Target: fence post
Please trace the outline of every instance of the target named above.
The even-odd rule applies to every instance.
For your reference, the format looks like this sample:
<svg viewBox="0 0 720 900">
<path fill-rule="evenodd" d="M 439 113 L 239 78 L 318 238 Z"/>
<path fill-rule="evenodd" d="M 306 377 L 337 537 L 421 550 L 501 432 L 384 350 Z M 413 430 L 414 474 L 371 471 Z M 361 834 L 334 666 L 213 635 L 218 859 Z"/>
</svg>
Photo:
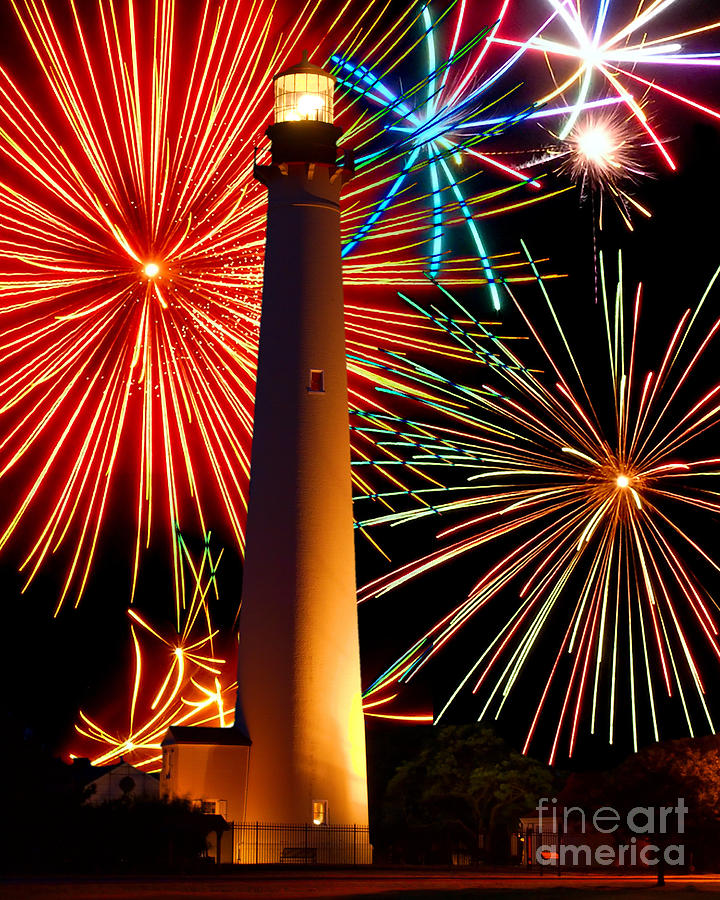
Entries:
<svg viewBox="0 0 720 900">
<path fill-rule="evenodd" d="M 557 843 L 557 873 L 559 878 L 561 875 L 561 851 L 563 844 L 563 837 L 564 829 L 562 824 L 559 824 L 558 828 Z"/>
<path fill-rule="evenodd" d="M 255 860 L 256 866 L 258 863 L 258 838 L 259 824 L 256 820 L 255 827 Z"/>
<path fill-rule="evenodd" d="M 539 847 L 543 844 L 544 838 L 544 833 L 541 831 L 537 831 L 535 838 L 535 848 L 534 852 L 533 859 L 538 862 L 540 874 L 543 875 L 546 867 L 545 863 L 541 863 L 537 856 Z"/>
</svg>

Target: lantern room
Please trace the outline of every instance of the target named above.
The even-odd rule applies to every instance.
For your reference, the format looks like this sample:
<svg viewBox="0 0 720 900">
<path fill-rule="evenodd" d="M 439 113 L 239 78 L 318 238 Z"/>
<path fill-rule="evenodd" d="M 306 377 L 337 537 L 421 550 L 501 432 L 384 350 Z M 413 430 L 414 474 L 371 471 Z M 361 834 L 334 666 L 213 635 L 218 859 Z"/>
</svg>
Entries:
<svg viewBox="0 0 720 900">
<path fill-rule="evenodd" d="M 276 75 L 274 79 L 274 123 L 307 121 L 322 122 L 333 125 L 333 97 L 335 77 L 309 62 L 305 51 L 302 62 Z"/>
</svg>

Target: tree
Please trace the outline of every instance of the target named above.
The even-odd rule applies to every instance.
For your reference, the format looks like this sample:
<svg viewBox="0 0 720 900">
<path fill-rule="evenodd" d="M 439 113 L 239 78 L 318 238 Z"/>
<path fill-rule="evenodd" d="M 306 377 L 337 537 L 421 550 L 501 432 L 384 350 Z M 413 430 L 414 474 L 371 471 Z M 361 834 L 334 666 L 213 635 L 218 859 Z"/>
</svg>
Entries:
<svg viewBox="0 0 720 900">
<path fill-rule="evenodd" d="M 658 743 L 647 747 L 632 755 L 611 771 L 572 775 L 559 797 L 559 806 L 579 806 L 589 817 L 596 808 L 611 807 L 620 815 L 620 824 L 613 836 L 618 843 L 626 843 L 634 837 L 645 840 L 663 849 L 672 844 L 684 846 L 686 865 L 692 863 L 701 868 L 717 870 L 720 865 L 720 738 L 712 736 L 703 738 L 689 738 Z M 638 836 L 627 823 L 627 817 L 632 809 L 648 809 L 647 825 L 643 824 L 643 812 L 637 815 L 645 833 Z M 676 809 L 681 798 L 688 811 L 679 817 Z M 664 866 L 662 862 L 657 866 L 659 881 L 663 882 Z M 672 809 L 671 813 L 661 813 L 661 808 Z"/>
<path fill-rule="evenodd" d="M 649 806 L 657 810 L 661 807 L 675 807 L 681 797 L 688 812 L 679 823 L 674 816 L 670 820 L 670 826 L 661 831 L 657 820 L 654 831 L 650 832 L 659 846 L 669 843 L 679 843 L 685 846 L 688 855 L 692 852 L 696 864 L 706 868 L 716 868 L 720 862 L 718 844 L 720 837 L 720 740 L 714 736 L 708 738 L 672 740 L 646 747 L 623 762 L 613 773 L 616 797 L 621 810 L 641 806 Z"/>
<path fill-rule="evenodd" d="M 78 865 L 85 869 L 105 871 L 162 870 L 181 868 L 196 863 L 205 852 L 209 833 L 218 827 L 215 816 L 207 816 L 192 808 L 187 801 L 139 797 L 128 803 L 127 794 L 121 798 L 100 805 L 85 807 L 76 833 Z"/>
<path fill-rule="evenodd" d="M 552 774 L 549 768 L 511 749 L 491 731 L 472 725 L 437 728 L 415 757 L 398 768 L 387 788 L 385 822 L 391 832 L 423 861 L 448 857 L 453 846 L 463 846 L 477 858 L 482 835 L 486 838 L 485 848 L 490 858 L 497 860 L 507 854 L 509 827 L 515 826 L 520 815 L 534 809 L 540 796 L 548 796 L 552 786 Z"/>
</svg>

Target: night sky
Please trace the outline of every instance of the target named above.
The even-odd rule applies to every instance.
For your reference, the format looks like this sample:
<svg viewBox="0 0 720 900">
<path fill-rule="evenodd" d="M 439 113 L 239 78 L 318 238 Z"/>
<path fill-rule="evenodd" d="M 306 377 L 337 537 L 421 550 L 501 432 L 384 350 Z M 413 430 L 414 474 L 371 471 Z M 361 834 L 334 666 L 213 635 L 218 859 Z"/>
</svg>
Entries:
<svg viewBox="0 0 720 900">
<path fill-rule="evenodd" d="M 53 621 L 59 571 L 50 563 L 22 597 L 17 547 L 10 545 L 0 555 L 0 592 L 4 606 L 3 717 L 15 729 L 28 729 L 54 749 L 66 751 L 78 707 L 100 713 L 125 696 L 130 655 L 126 615 L 131 547 L 126 512 L 119 503 L 109 516 L 89 589 L 77 611 L 69 606 Z M 720 158 L 720 130 L 714 121 L 665 98 L 652 101 L 647 110 L 678 163 L 677 174 L 664 169 L 657 154 L 642 150 L 647 175 L 632 188 L 633 195 L 654 213 L 650 220 L 634 215 L 635 230 L 630 233 L 610 203 L 606 205 L 603 230 L 594 235 L 609 259 L 613 282 L 615 253 L 622 248 L 628 295 L 640 279 L 645 287 L 643 346 L 651 350 L 652 365 L 684 308 L 694 303 L 720 261 L 717 220 L 720 198 L 716 164 Z M 492 253 L 517 252 L 522 237 L 537 258 L 549 259 L 542 270 L 566 276 L 551 282 L 552 294 L 572 343 L 578 348 L 591 384 L 603 387 L 608 379 L 599 308 L 593 301 L 593 207 L 575 189 L 531 208 L 488 220 L 484 231 Z M 447 607 L 437 602 L 451 594 L 463 597 L 487 560 L 468 558 L 452 567 L 413 582 L 411 586 L 360 608 L 360 626 L 364 681 L 370 680 Z M 407 695 L 408 712 L 442 704 L 486 634 L 493 634 L 493 611 L 484 620 L 473 623 Z M 0 11 L 3 35 L 2 64 L 37 96 L 41 82 L 28 57 L 8 3 Z M 432 548 L 436 526 L 431 520 L 406 530 L 389 528 L 380 540 L 396 565 Z M 168 605 L 160 586 L 167 582 L 167 556 L 159 544 L 151 549 L 143 565 L 140 594 L 145 609 L 159 613 Z M 539 125 L 526 124 L 499 139 L 498 147 L 512 154 L 512 162 L 520 167 L 553 141 Z M 218 576 L 223 605 L 217 619 L 230 629 L 240 594 L 241 565 L 227 552 Z M 718 78 L 706 73 L 668 73 L 665 82 L 707 104 L 718 94 Z M 617 747 L 610 752 L 603 738 L 581 740 L 574 766 L 603 764 L 629 751 L 628 733 L 621 729 Z M 386 564 L 363 539 L 357 539 L 359 585 L 387 570 Z M 679 13 L 663 17 L 663 33 L 680 24 L 708 21 L 707 2 L 679 2 Z M 521 742 L 529 715 L 512 707 L 497 726 L 513 743 Z M 534 97 L 535 79 L 547 77 L 541 60 L 522 68 L 523 89 Z M 0 510 L 8 509 L 24 473 L 0 482 Z M 514 2 L 511 24 L 537 12 L 538 0 Z M 454 711 L 455 721 L 472 720 L 478 710 L 471 700 L 463 700 Z M 395 302 L 393 285 L 378 285 L 372 292 L 373 303 Z M 720 715 L 720 697 L 712 697 L 718 665 L 706 660 L 712 708 Z M 663 729 L 665 737 L 684 735 L 681 721 L 670 720 Z M 513 334 L 520 324 L 510 311 L 504 311 L 502 328 Z M 717 520 L 712 534 L 702 533 L 706 546 L 719 554 Z M 636 7 L 634 0 L 617 0 L 612 7 L 619 17 Z M 462 295 L 479 308 L 488 301 L 479 288 Z M 708 384 L 716 375 L 717 349 L 713 349 L 707 372 Z M 520 295 L 532 313 L 532 288 L 523 288 Z M 480 18 L 488 2 L 477 2 L 478 28 L 489 23 Z M 219 546 L 228 538 L 219 522 L 214 527 Z M 547 175 L 548 186 L 567 185 L 559 175 Z M 66 8 L 62 0 L 53 0 L 53 9 L 61 19 Z M 709 593 L 719 596 L 720 576 L 714 584 L 705 581 Z M 708 453 L 716 453 L 717 438 L 707 435 Z M 413 79 L 412 65 L 409 61 L 403 77 Z M 696 45 L 706 47 L 713 40 L 705 37 Z M 415 292 L 417 299 L 432 296 L 427 292 Z M 717 290 L 711 301 L 717 309 Z"/>
</svg>

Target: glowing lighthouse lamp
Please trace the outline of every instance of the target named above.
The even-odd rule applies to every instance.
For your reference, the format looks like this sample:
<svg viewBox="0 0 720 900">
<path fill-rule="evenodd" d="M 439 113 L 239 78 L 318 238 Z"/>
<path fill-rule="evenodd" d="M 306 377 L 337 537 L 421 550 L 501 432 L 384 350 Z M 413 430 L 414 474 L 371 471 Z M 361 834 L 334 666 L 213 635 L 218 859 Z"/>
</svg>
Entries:
<svg viewBox="0 0 720 900">
<path fill-rule="evenodd" d="M 276 76 L 274 82 L 274 103 L 275 123 L 306 121 L 318 121 L 333 125 L 333 103 L 334 77 L 307 62 L 307 53 L 303 53 L 303 63 Z"/>
</svg>

